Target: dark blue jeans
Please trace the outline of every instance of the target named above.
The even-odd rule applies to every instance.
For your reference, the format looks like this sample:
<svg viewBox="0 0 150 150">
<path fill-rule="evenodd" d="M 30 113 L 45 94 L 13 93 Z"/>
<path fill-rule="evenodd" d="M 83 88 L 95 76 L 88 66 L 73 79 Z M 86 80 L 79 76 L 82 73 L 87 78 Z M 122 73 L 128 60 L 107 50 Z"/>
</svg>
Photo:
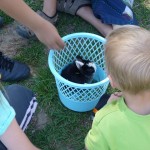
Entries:
<svg viewBox="0 0 150 150">
<path fill-rule="evenodd" d="M 126 7 L 126 4 L 121 0 L 91 0 L 92 8 L 93 12 L 96 18 L 101 19 L 103 23 L 110 24 L 124 25 L 127 24 L 136 25 L 138 24 L 134 15 L 132 20 L 131 18 L 123 14 L 124 11 Z"/>
</svg>

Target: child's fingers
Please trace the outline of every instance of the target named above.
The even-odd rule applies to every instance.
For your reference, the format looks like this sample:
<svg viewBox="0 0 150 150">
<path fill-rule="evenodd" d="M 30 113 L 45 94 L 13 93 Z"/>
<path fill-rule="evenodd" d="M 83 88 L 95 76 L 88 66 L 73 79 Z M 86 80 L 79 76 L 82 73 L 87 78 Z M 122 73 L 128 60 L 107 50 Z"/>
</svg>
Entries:
<svg viewBox="0 0 150 150">
<path fill-rule="evenodd" d="M 122 96 L 122 92 L 117 92 L 113 93 L 115 96 L 120 97 Z"/>
<path fill-rule="evenodd" d="M 117 97 L 119 96 L 116 96 L 113 94 L 112 93 L 110 97 L 107 102 L 107 103 L 111 102 L 119 98 Z"/>
<path fill-rule="evenodd" d="M 118 98 L 122 96 L 122 92 L 116 92 L 112 94 L 111 94 L 110 98 L 109 98 L 107 103 L 109 103 L 113 101 L 118 100 Z"/>
</svg>

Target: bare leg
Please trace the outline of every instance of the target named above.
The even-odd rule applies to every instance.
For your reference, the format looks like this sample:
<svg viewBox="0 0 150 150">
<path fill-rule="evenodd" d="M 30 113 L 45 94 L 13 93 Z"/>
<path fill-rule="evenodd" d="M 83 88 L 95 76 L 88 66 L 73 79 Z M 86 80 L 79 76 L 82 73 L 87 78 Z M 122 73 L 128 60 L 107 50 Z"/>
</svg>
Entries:
<svg viewBox="0 0 150 150">
<path fill-rule="evenodd" d="M 43 8 L 43 12 L 50 17 L 53 17 L 56 13 L 56 0 L 44 0 Z"/>
<path fill-rule="evenodd" d="M 91 7 L 87 6 L 83 7 L 81 7 L 77 12 L 76 14 L 82 18 L 86 21 L 90 23 L 92 25 L 104 36 L 105 36 L 110 33 L 113 29 L 111 25 L 109 25 L 102 23 L 100 19 L 97 19 L 94 15 L 92 10 Z M 57 4 L 56 0 L 44 0 L 43 8 L 43 12 L 50 17 L 54 16 L 56 13 L 56 2 Z"/>
<path fill-rule="evenodd" d="M 110 25 L 105 24 L 101 22 L 101 20 L 96 18 L 94 15 L 92 10 L 91 7 L 87 6 L 83 7 L 82 7 L 77 11 L 76 15 L 80 16 L 82 18 L 86 21 L 88 22 L 96 28 L 104 37 L 110 33 L 113 29 L 114 28 Z"/>
</svg>

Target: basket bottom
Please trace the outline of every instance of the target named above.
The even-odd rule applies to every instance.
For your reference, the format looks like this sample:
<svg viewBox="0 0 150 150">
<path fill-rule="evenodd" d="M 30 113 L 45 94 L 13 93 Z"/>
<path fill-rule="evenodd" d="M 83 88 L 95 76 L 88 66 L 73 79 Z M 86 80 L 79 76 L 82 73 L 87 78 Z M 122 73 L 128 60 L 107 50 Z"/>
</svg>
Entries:
<svg viewBox="0 0 150 150">
<path fill-rule="evenodd" d="M 78 102 L 74 101 L 73 101 L 63 95 L 59 92 L 58 91 L 59 97 L 64 106 L 71 110 L 78 112 L 84 112 L 92 110 L 96 105 L 98 102 L 100 98 L 100 97 L 96 99 L 91 101 L 92 102 L 87 101 L 89 102 L 82 102 L 76 101 Z"/>
</svg>

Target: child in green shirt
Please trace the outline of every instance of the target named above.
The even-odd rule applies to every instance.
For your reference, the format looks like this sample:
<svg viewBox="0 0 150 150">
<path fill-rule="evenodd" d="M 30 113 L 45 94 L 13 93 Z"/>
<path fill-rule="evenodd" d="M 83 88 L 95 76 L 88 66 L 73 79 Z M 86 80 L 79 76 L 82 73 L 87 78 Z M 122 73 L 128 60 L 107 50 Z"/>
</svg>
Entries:
<svg viewBox="0 0 150 150">
<path fill-rule="evenodd" d="M 105 53 L 106 65 L 108 76 L 110 80 L 111 86 L 118 89 L 122 92 L 122 96 L 117 99 L 107 104 L 100 110 L 96 114 L 93 122 L 92 127 L 87 136 L 85 140 L 85 145 L 87 150 L 150 150 L 150 141 L 149 143 L 150 136 L 150 132 L 149 128 L 150 122 L 150 32 L 142 28 L 136 26 L 128 25 L 115 30 L 107 37 L 107 41 L 105 47 Z"/>
</svg>

